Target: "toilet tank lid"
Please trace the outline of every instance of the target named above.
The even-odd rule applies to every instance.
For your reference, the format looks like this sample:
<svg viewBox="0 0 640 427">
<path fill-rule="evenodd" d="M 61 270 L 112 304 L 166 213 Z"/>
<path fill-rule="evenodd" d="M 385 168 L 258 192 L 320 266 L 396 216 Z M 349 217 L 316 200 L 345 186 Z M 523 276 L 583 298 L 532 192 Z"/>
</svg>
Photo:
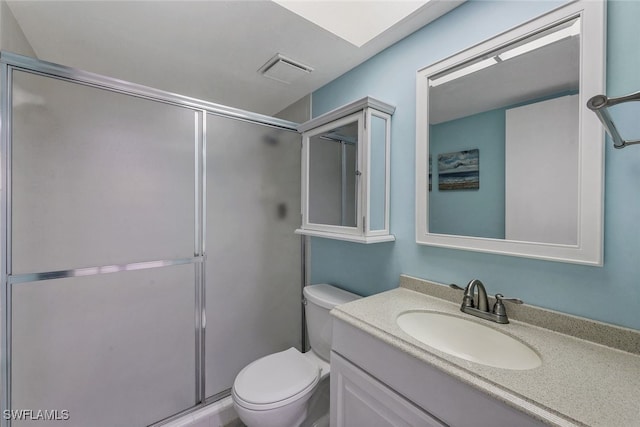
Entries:
<svg viewBox="0 0 640 427">
<path fill-rule="evenodd" d="M 319 306 L 327 309 L 331 309 L 338 305 L 342 304 L 361 298 L 361 296 L 355 294 L 328 284 L 318 284 L 314 285 L 308 285 L 303 288 L 303 294 L 307 300 Z"/>
</svg>

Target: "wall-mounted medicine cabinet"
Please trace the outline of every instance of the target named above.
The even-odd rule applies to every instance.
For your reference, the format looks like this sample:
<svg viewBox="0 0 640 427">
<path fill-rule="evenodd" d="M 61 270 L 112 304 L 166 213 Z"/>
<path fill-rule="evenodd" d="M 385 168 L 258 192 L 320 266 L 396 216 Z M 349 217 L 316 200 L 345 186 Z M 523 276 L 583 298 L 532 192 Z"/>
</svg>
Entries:
<svg viewBox="0 0 640 427">
<path fill-rule="evenodd" d="M 395 107 L 370 97 L 367 97 L 331 111 L 298 126 L 298 131 L 302 132 L 302 225 L 295 233 L 300 234 L 363 243 L 376 243 L 396 240 L 389 232 L 390 124 Z"/>
</svg>

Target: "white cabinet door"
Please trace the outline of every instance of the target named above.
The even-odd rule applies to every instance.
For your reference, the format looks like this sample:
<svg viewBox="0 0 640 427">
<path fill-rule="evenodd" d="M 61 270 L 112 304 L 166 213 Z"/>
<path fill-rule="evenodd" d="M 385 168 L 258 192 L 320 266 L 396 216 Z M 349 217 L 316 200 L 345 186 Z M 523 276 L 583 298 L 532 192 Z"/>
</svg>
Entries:
<svg viewBox="0 0 640 427">
<path fill-rule="evenodd" d="M 331 427 L 358 427 L 363 426 L 374 427 L 445 427 L 445 425 L 394 391 L 336 353 L 331 352 Z"/>
</svg>

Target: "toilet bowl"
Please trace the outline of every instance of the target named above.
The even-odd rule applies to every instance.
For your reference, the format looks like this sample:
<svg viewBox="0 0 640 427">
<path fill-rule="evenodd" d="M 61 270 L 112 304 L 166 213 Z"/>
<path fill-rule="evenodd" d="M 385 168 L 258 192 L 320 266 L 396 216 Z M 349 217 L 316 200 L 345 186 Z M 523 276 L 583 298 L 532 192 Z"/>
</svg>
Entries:
<svg viewBox="0 0 640 427">
<path fill-rule="evenodd" d="M 305 299 L 305 311 L 311 348 L 308 352 L 302 353 L 293 347 L 283 351 L 265 356 L 247 365 L 236 377 L 232 390 L 233 403 L 240 419 L 249 427 L 297 427 L 306 419 L 310 401 L 320 382 L 328 377 L 330 370 L 329 362 L 332 326 L 329 310 L 338 305 L 361 297 L 349 292 L 324 284 L 306 286 L 303 291 Z"/>
<path fill-rule="evenodd" d="M 284 351 L 266 356 L 251 363 L 242 370 L 236 378 L 232 392 L 233 399 L 236 410 L 241 420 L 249 427 L 257 426 L 272 427 L 297 426 L 306 418 L 308 401 L 321 380 L 327 377 L 329 373 L 328 364 L 311 352 L 301 353 L 294 347 Z M 321 368 L 321 364 L 327 365 Z"/>
</svg>

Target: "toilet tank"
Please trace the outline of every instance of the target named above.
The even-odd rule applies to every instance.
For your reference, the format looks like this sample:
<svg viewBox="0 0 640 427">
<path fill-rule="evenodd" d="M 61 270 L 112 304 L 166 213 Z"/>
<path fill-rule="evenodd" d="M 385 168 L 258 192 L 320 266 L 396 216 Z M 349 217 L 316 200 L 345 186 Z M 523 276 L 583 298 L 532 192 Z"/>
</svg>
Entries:
<svg viewBox="0 0 640 427">
<path fill-rule="evenodd" d="M 303 293 L 306 302 L 305 307 L 305 312 L 306 322 L 310 345 L 312 350 L 324 360 L 329 361 L 332 341 L 332 318 L 329 312 L 332 308 L 338 305 L 361 298 L 360 296 L 327 284 L 318 284 L 303 287 Z"/>
</svg>

